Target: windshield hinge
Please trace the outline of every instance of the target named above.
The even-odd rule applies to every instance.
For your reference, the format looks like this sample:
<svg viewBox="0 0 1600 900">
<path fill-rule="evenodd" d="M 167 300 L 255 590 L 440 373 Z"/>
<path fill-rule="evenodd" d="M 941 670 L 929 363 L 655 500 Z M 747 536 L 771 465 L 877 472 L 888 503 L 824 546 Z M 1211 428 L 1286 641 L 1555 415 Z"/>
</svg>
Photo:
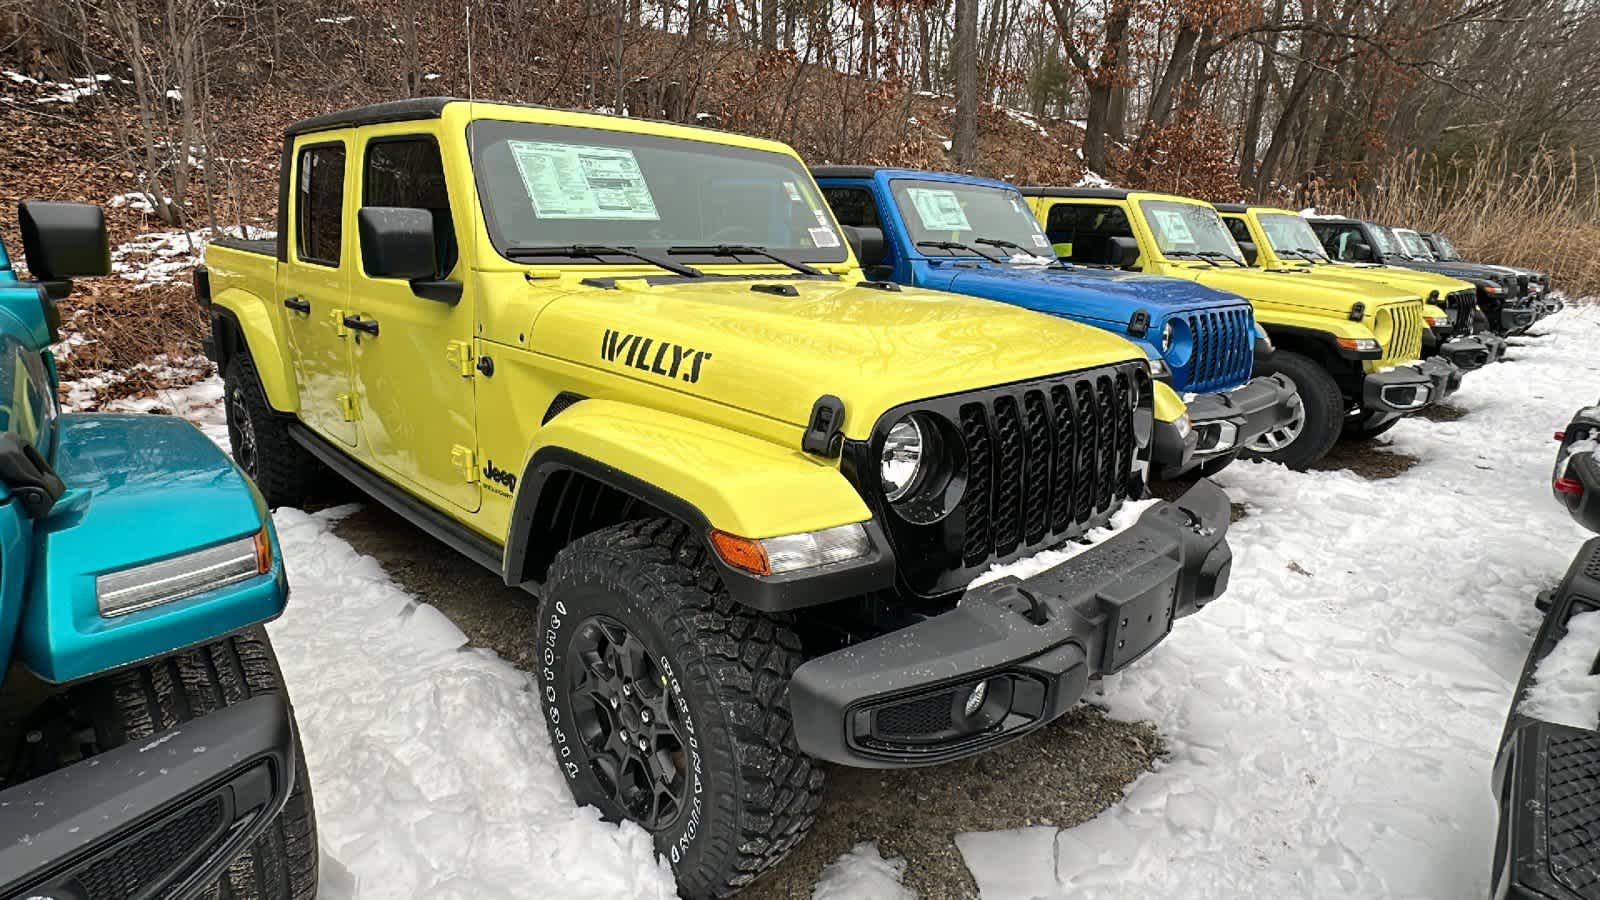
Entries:
<svg viewBox="0 0 1600 900">
<path fill-rule="evenodd" d="M 470 341 L 453 340 L 446 343 L 445 354 L 446 360 L 452 364 L 458 374 L 462 377 L 472 377 L 475 371 L 476 360 Z"/>
<path fill-rule="evenodd" d="M 351 422 L 359 420 L 359 406 L 356 396 L 352 393 L 339 393 L 336 398 L 340 412 L 344 421 Z"/>
</svg>

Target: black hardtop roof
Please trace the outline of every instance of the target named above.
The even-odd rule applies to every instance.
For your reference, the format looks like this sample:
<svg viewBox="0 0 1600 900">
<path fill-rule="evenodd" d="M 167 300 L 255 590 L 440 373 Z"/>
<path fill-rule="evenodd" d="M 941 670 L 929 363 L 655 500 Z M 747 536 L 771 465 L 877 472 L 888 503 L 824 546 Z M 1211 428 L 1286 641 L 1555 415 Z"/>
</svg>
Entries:
<svg viewBox="0 0 1600 900">
<path fill-rule="evenodd" d="M 1240 213 L 1246 212 L 1250 204 L 1240 203 L 1214 203 L 1213 205 L 1219 212 Z"/>
<path fill-rule="evenodd" d="M 808 167 L 814 177 L 849 178 L 855 178 L 862 179 L 871 178 L 880 170 L 897 167 L 861 165 L 816 165 Z"/>
<path fill-rule="evenodd" d="M 1127 189 L 1117 188 L 1056 187 L 1034 185 L 1021 187 L 1022 194 L 1032 196 L 1074 198 L 1123 199 L 1131 192 Z"/>
<path fill-rule="evenodd" d="M 450 97 L 418 97 L 377 103 L 334 112 L 294 122 L 285 129 L 284 136 L 290 138 L 302 134 L 348 127 L 354 127 L 392 122 L 439 118 L 447 105 L 453 102 L 460 102 L 460 98 Z"/>
</svg>

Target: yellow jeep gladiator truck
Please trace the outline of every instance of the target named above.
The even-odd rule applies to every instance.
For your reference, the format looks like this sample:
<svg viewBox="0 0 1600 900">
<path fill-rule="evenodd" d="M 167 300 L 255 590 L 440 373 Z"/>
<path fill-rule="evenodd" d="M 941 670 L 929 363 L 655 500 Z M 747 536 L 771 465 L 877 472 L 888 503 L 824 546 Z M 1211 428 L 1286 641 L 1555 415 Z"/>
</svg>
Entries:
<svg viewBox="0 0 1600 900">
<path fill-rule="evenodd" d="M 1308 269 L 1266 271 L 1249 266 L 1214 206 L 1198 199 L 1117 189 L 1030 187 L 1023 190 L 1058 253 L 1075 264 L 1104 266 L 1191 279 L 1247 298 L 1277 351 L 1260 363 L 1261 374 L 1283 374 L 1296 384 L 1302 414 L 1246 447 L 1251 454 L 1303 470 L 1324 456 L 1342 436 L 1371 436 L 1385 431 L 1401 418 L 1439 401 L 1460 386 L 1461 370 L 1444 359 L 1420 360 L 1426 320 L 1424 299 L 1412 290 L 1321 277 Z"/>
<path fill-rule="evenodd" d="M 1477 309 L 1477 289 L 1474 284 L 1443 274 L 1370 263 L 1337 262 L 1329 258 L 1307 219 L 1292 210 L 1237 203 L 1214 204 L 1250 266 L 1267 271 L 1311 268 L 1322 277 L 1340 277 L 1367 284 L 1387 285 L 1416 292 L 1428 302 L 1425 317 L 1430 325 L 1423 335 L 1423 357 L 1441 356 L 1468 372 L 1505 356 L 1505 339 L 1479 327 L 1483 316 Z"/>
<path fill-rule="evenodd" d="M 924 766 L 984 752 L 1059 718 L 1098 677 L 1127 667 L 1225 589 L 1231 567 L 1226 496 L 1203 480 L 1176 502 L 1154 504 L 1128 529 L 1039 575 L 968 585 L 989 568 L 1080 538 L 1144 491 L 1158 396 L 1144 353 L 1117 335 L 998 303 L 865 280 L 857 256 L 796 153 L 779 143 L 690 127 L 544 108 L 429 98 L 365 107 L 298 122 L 284 136 L 277 239 L 213 242 L 195 284 L 212 323 L 211 353 L 224 373 L 228 430 L 235 455 L 273 504 L 299 503 L 321 465 L 533 596 L 538 612 L 536 679 L 554 757 L 576 801 L 648 829 L 687 897 L 728 896 L 770 868 L 800 840 L 816 816 L 825 762 L 862 767 Z"/>
</svg>

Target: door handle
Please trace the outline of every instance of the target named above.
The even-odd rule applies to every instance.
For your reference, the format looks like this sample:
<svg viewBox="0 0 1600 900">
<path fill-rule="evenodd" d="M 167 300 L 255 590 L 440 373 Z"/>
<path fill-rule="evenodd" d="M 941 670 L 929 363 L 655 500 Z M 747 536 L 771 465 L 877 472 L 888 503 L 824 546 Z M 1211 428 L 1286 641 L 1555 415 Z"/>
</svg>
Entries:
<svg viewBox="0 0 1600 900">
<path fill-rule="evenodd" d="M 379 323 L 373 319 L 364 319 L 357 315 L 348 315 L 343 318 L 343 324 L 347 327 L 376 337 L 379 333 Z"/>
<path fill-rule="evenodd" d="M 292 296 L 287 298 L 283 301 L 283 305 L 287 308 L 303 314 L 309 314 L 311 311 L 311 304 L 307 301 L 298 296 Z"/>
</svg>

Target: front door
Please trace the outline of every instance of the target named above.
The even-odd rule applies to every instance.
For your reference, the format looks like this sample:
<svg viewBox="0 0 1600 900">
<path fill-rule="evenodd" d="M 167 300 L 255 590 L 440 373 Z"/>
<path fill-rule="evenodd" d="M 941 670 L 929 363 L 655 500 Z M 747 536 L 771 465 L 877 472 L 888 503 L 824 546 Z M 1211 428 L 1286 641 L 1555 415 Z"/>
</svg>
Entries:
<svg viewBox="0 0 1600 900">
<path fill-rule="evenodd" d="M 352 390 L 349 329 L 343 323 L 349 288 L 350 253 L 345 227 L 348 168 L 349 131 L 310 134 L 296 147 L 291 196 L 290 233 L 280 238 L 288 243 L 288 260 L 279 285 L 289 344 L 295 365 L 302 422 L 324 436 L 353 447 L 357 443 L 356 412 Z"/>
<path fill-rule="evenodd" d="M 421 297 L 405 279 L 367 277 L 362 266 L 352 266 L 351 310 L 378 333 L 357 333 L 352 348 L 360 426 L 369 461 L 400 483 L 470 512 L 479 509 L 483 461 L 476 458 L 474 380 L 474 310 L 470 293 L 453 301 Z M 452 209 L 438 142 L 432 135 L 398 134 L 369 137 L 362 145 L 360 206 L 419 208 L 432 214 L 435 236 L 435 269 L 440 279 L 466 277 L 457 242 L 457 217 Z"/>
</svg>

